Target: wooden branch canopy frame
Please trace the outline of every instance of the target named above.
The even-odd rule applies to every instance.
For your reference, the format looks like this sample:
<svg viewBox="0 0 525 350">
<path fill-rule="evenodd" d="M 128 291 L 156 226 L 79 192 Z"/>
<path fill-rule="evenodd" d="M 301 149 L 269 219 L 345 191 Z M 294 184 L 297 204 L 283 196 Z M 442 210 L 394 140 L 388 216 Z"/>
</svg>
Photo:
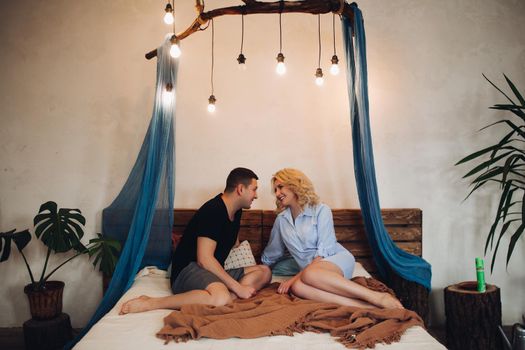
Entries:
<svg viewBox="0 0 525 350">
<path fill-rule="evenodd" d="M 262 2 L 254 0 L 242 0 L 245 5 L 218 8 L 204 13 L 204 0 L 195 0 L 195 6 L 197 13 L 197 17 L 188 28 L 181 32 L 173 35 L 171 39 L 173 43 L 177 42 L 200 30 L 205 30 L 203 28 L 211 19 L 225 15 L 271 14 L 278 13 L 301 13 L 318 14 L 335 13 L 353 19 L 353 13 L 348 3 L 344 0 L 315 0 L 293 1 L 288 1 Z M 157 50 L 155 49 L 145 54 L 146 59 L 151 59 L 157 56 Z"/>
</svg>

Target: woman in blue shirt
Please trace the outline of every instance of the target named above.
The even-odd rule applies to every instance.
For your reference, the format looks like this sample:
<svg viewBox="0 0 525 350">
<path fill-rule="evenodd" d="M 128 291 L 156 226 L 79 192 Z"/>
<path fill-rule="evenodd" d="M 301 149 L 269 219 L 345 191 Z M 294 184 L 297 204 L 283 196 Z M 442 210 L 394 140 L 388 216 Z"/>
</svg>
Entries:
<svg viewBox="0 0 525 350">
<path fill-rule="evenodd" d="M 292 278 L 282 283 L 278 289 L 278 293 L 286 293 L 290 291 L 302 298 L 325 302 L 331 302 L 343 305 L 363 307 L 402 308 L 401 303 L 394 297 L 389 294 L 373 291 L 350 280 L 355 266 L 355 260 L 352 254 L 336 240 L 331 209 L 327 205 L 320 202 L 312 183 L 300 170 L 286 168 L 277 172 L 272 178 L 272 185 L 276 199 L 278 215 L 273 226 L 269 242 L 262 255 L 262 262 L 270 266 L 276 263 L 284 254 L 286 248 L 301 268 L 300 272 Z"/>
</svg>

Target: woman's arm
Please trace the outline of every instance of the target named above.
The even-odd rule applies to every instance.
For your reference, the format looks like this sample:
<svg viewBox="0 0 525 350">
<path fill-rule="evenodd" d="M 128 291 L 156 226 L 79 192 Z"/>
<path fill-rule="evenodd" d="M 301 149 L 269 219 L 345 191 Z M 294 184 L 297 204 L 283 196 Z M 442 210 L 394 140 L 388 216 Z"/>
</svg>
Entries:
<svg viewBox="0 0 525 350">
<path fill-rule="evenodd" d="M 277 291 L 281 294 L 285 294 L 288 293 L 292 285 L 300 278 L 302 271 L 298 273 L 290 279 L 285 281 L 280 284 Z M 308 265 L 310 265 L 318 261 L 321 261 L 322 259 L 321 257 L 317 257 L 312 260 L 312 262 Z"/>
<path fill-rule="evenodd" d="M 281 294 L 287 294 L 289 291 L 292 285 L 299 279 L 302 272 L 303 271 L 300 272 L 291 278 L 283 282 L 281 282 L 277 290 L 278 293 Z"/>
<path fill-rule="evenodd" d="M 269 266 L 273 265 L 278 259 L 284 255 L 285 248 L 284 243 L 282 239 L 280 227 L 279 222 L 279 218 L 276 219 L 272 228 L 269 241 L 267 245 L 262 254 L 261 259 L 262 263 Z"/>
</svg>

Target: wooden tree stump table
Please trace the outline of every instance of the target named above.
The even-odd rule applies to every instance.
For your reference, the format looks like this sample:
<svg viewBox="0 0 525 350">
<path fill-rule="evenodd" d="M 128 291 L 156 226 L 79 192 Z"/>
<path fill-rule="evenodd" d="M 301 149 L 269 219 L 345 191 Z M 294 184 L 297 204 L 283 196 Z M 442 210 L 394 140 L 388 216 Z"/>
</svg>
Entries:
<svg viewBox="0 0 525 350">
<path fill-rule="evenodd" d="M 446 287 L 444 293 L 445 305 L 447 340 L 447 346 L 449 350 L 488 349 L 503 349 L 500 336 L 497 328 L 501 323 L 501 309 L 500 290 L 497 286 L 488 284 L 486 286 L 486 293 L 477 292 L 477 282 L 473 281 L 468 281 Z"/>
<path fill-rule="evenodd" d="M 40 320 L 30 319 L 23 324 L 25 346 L 26 350 L 47 350 L 62 349 L 72 338 L 72 329 L 69 315 L 62 313 L 53 319 L 45 320 Z"/>
</svg>

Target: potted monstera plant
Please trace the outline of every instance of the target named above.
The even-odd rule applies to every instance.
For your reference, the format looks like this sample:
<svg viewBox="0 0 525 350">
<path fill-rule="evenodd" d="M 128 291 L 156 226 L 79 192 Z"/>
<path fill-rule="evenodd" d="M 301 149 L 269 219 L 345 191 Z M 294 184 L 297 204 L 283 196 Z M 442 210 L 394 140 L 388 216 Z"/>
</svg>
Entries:
<svg viewBox="0 0 525 350">
<path fill-rule="evenodd" d="M 510 97 L 484 75 L 487 81 L 503 95 L 509 102 L 501 104 L 496 104 L 489 108 L 504 112 L 501 119 L 480 130 L 497 128 L 501 132 L 499 138 L 494 144 L 477 151 L 460 160 L 456 165 L 476 161 L 476 165 L 464 175 L 464 178 L 473 178 L 471 184 L 472 188 L 467 198 L 474 192 L 487 185 L 497 185 L 499 189 L 499 203 L 486 239 L 485 255 L 489 249 L 493 251 L 491 266 L 491 271 L 493 271 L 496 256 L 503 236 L 510 236 L 506 257 L 506 264 L 508 265 L 517 244 L 525 229 L 525 99 L 510 79 L 504 76 L 508 85 L 514 96 Z"/>
<path fill-rule="evenodd" d="M 120 242 L 104 237 L 100 233 L 85 246 L 81 241 L 84 234 L 83 228 L 86 220 L 79 209 L 73 209 L 59 208 L 55 202 L 50 201 L 41 205 L 39 212 L 34 218 L 34 234 L 47 248 L 46 256 L 40 276 L 36 278 L 23 251 L 30 241 L 32 237 L 28 229 L 18 232 L 14 230 L 8 232 L 0 233 L 0 262 L 5 261 L 10 257 L 12 241 L 22 256 L 30 278 L 30 283 L 23 288 L 29 299 L 31 315 L 36 319 L 50 319 L 60 314 L 62 310 L 62 297 L 64 282 L 50 280 L 51 276 L 59 269 L 67 263 L 81 255 L 86 254 L 94 258 L 93 262 L 94 266 L 100 264 L 99 269 L 105 273 L 111 273 L 115 266 L 120 248 Z M 74 252 L 61 263 L 49 271 L 49 258 L 52 253 L 66 253 L 70 251 Z"/>
</svg>

